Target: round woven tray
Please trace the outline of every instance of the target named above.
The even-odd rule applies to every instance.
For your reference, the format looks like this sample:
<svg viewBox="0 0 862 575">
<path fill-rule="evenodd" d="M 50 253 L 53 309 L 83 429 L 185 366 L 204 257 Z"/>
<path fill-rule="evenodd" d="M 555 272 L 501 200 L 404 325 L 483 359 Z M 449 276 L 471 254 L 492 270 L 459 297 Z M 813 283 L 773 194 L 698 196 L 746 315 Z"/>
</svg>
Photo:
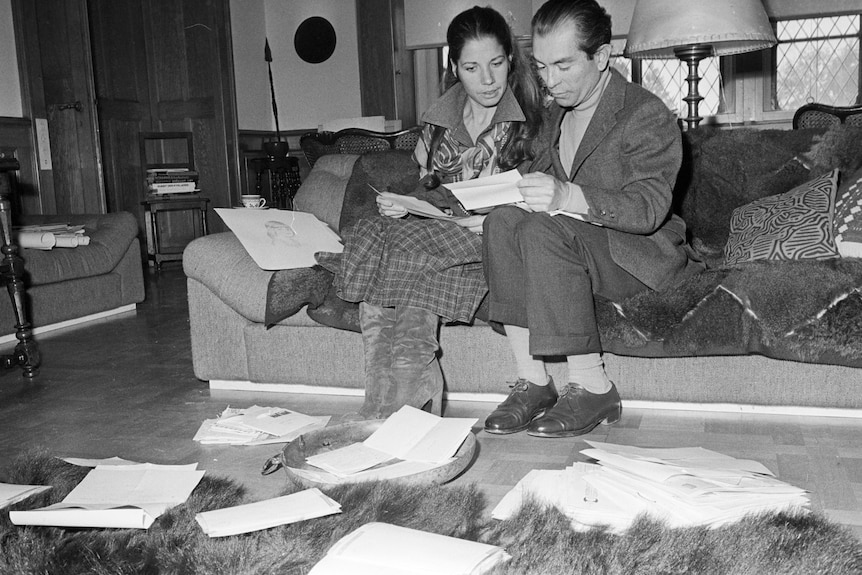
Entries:
<svg viewBox="0 0 862 575">
<path fill-rule="evenodd" d="M 305 488 L 331 486 L 329 483 L 318 482 L 296 474 L 293 469 L 321 471 L 305 462 L 307 457 L 364 441 L 383 424 L 385 420 L 372 420 L 347 423 L 323 428 L 302 435 L 285 446 L 281 454 L 281 464 L 290 478 Z M 389 480 L 410 484 L 441 484 L 452 480 L 469 466 L 475 453 L 477 444 L 475 436 L 471 431 L 459 448 L 452 461 L 444 465 L 425 471 L 395 478 Z"/>
</svg>

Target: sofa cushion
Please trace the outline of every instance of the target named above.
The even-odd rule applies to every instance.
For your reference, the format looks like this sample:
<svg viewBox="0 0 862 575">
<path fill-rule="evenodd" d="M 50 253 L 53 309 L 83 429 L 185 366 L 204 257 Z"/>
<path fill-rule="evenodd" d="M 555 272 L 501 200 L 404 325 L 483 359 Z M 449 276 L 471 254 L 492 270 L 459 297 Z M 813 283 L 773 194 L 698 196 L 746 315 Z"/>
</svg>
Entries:
<svg viewBox="0 0 862 575">
<path fill-rule="evenodd" d="M 300 187 L 294 199 L 294 206 L 296 210 L 314 214 L 320 220 L 328 224 L 334 231 L 338 231 L 345 191 L 345 183 L 348 179 L 359 156 L 354 154 L 332 154 L 321 157 L 317 162 Z"/>
<path fill-rule="evenodd" d="M 841 184 L 837 194 L 833 227 L 838 251 L 841 256 L 862 258 L 862 167 L 854 173 L 842 178 Z"/>
<path fill-rule="evenodd" d="M 684 159 L 675 190 L 675 209 L 687 224 L 691 243 L 709 265 L 721 265 L 723 261 L 723 250 L 728 237 L 730 218 L 734 209 L 762 197 L 785 192 L 810 179 L 809 170 L 805 162 L 801 161 L 802 155 L 810 150 L 815 137 L 822 134 L 824 130 L 723 130 L 705 127 L 683 133 Z"/>
<path fill-rule="evenodd" d="M 21 255 L 24 260 L 27 286 L 33 286 L 101 275 L 111 272 L 125 255 L 131 243 L 138 235 L 137 219 L 128 211 L 105 214 L 49 215 L 21 217 L 18 223 L 25 225 L 64 223 L 72 225 L 83 225 L 85 232 L 90 238 L 89 245 L 72 248 L 56 248 L 51 250 L 21 249 Z"/>
<path fill-rule="evenodd" d="M 725 248 L 725 262 L 730 265 L 742 262 L 762 260 L 830 259 L 838 256 L 832 229 L 832 218 L 839 171 L 835 169 L 788 192 L 763 198 L 735 209 L 731 218 L 730 235 Z"/>
</svg>

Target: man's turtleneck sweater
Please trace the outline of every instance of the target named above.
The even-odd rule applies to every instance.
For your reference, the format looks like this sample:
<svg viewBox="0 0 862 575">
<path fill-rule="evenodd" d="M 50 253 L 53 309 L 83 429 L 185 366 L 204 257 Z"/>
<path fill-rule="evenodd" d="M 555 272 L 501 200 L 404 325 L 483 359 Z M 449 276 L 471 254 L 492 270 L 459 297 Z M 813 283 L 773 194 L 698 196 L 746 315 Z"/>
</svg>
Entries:
<svg viewBox="0 0 862 575">
<path fill-rule="evenodd" d="M 559 152 L 561 164 L 569 177 L 575 155 L 611 77 L 609 67 L 602 74 L 595 88 L 586 100 L 568 110 L 563 117 L 559 142 Z M 567 197 L 562 199 L 559 209 L 569 212 L 586 214 L 588 210 L 588 205 L 579 185 L 567 182 Z"/>
</svg>

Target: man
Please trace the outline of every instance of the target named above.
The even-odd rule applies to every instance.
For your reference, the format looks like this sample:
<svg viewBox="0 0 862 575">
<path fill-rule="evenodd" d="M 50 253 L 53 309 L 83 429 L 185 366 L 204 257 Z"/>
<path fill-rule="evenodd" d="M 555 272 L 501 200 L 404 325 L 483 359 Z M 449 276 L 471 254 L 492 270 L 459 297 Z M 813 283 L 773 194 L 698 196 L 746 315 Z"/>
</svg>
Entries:
<svg viewBox="0 0 862 575">
<path fill-rule="evenodd" d="M 703 269 L 703 265 L 691 257 L 684 221 L 670 213 L 673 189 L 681 161 L 681 135 L 674 117 L 657 97 L 626 80 L 610 66 L 611 17 L 593 0 L 548 0 L 533 17 L 533 57 L 544 85 L 553 100 L 539 139 L 540 153 L 518 186 L 530 211 L 512 206 L 497 208 L 484 222 L 484 268 L 490 291 L 489 318 L 504 326 L 518 369 L 518 379 L 507 399 L 485 420 L 486 432 L 504 434 L 527 429 L 527 434 L 543 437 L 564 437 L 587 433 L 600 423 L 615 423 L 621 416 L 621 400 L 605 371 L 594 309 L 594 295 L 617 302 L 645 290 L 659 290 Z M 545 370 L 544 356 L 566 356 L 569 380 L 558 395 Z"/>
</svg>

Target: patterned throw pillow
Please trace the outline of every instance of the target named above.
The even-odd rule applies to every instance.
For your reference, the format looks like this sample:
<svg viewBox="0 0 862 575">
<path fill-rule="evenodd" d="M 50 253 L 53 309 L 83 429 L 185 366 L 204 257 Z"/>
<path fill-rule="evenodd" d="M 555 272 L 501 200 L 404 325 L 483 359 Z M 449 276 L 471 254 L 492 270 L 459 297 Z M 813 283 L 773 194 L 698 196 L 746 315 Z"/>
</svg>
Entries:
<svg viewBox="0 0 862 575">
<path fill-rule="evenodd" d="M 730 235 L 725 248 L 725 263 L 730 264 L 758 260 L 830 259 L 839 256 L 835 243 L 832 222 L 838 176 L 838 169 L 803 184 L 785 193 L 765 197 L 735 209 L 730 220 Z"/>
<path fill-rule="evenodd" d="M 841 256 L 862 258 L 862 167 L 853 174 L 843 179 L 836 198 L 835 213 L 833 220 L 833 228 L 838 251 Z"/>
</svg>

